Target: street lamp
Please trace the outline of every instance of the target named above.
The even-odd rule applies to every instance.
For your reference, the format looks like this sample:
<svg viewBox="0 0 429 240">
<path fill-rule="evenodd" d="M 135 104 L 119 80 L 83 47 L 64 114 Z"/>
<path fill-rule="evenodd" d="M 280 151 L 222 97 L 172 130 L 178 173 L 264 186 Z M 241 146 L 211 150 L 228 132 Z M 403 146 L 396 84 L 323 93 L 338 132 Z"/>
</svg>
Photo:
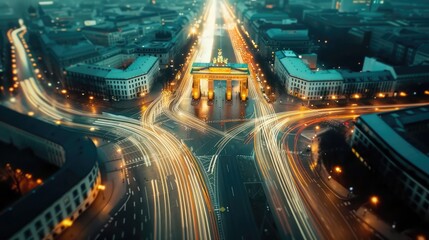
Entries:
<svg viewBox="0 0 429 240">
<path fill-rule="evenodd" d="M 378 196 L 374 196 L 376 195 L 372 196 L 371 195 L 370 201 L 372 205 L 377 206 L 379 204 L 379 200 Z"/>
<path fill-rule="evenodd" d="M 102 191 L 103 199 L 105 199 L 104 190 L 105 192 L 106 186 L 105 185 L 101 185 L 101 184 L 97 186 L 98 190 Z"/>
<path fill-rule="evenodd" d="M 144 105 L 144 101 L 145 93 L 144 92 L 139 95 L 142 97 L 142 102 Z"/>
<path fill-rule="evenodd" d="M 336 166 L 334 169 L 335 172 L 339 174 L 342 173 L 342 170 L 340 166 Z"/>
</svg>

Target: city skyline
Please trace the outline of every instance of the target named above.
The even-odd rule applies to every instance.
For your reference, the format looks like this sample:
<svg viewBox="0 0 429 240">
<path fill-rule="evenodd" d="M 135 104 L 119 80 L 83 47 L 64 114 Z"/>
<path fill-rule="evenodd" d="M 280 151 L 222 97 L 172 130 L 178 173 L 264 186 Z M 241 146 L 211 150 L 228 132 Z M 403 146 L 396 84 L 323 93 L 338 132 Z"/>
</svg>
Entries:
<svg viewBox="0 0 429 240">
<path fill-rule="evenodd" d="M 8 2 L 0 16 L 2 53 L 0 60 L 0 148 L 6 155 L 0 159 L 0 185 L 5 197 L 0 203 L 0 222 L 9 228 L 0 231 L 1 239 L 349 239 L 427 239 L 429 219 L 429 147 L 425 138 L 429 130 L 429 37 L 427 33 L 429 6 L 426 2 L 382 1 L 373 2 L 359 1 L 244 1 L 202 0 L 176 1 L 66 1 Z"/>
</svg>

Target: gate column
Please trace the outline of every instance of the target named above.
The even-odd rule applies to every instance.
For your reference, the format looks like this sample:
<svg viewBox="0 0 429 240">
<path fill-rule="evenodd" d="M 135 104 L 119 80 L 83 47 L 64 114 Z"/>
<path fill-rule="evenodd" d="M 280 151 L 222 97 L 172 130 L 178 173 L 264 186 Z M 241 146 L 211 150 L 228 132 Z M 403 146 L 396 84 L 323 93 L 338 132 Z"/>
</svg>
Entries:
<svg viewBox="0 0 429 240">
<path fill-rule="evenodd" d="M 199 78 L 194 76 L 193 78 L 192 93 L 192 97 L 195 101 L 196 100 L 200 99 L 200 93 L 201 95 L 200 88 L 200 80 Z"/>
<path fill-rule="evenodd" d="M 232 81 L 231 79 L 227 79 L 226 82 L 226 100 L 230 101 L 231 99 L 232 101 Z"/>
<path fill-rule="evenodd" d="M 214 99 L 214 80 L 212 79 L 208 79 L 208 100 L 210 100 L 210 101 Z"/>
<path fill-rule="evenodd" d="M 246 77 L 245 79 L 241 79 L 240 82 L 240 98 L 242 101 L 246 101 L 248 96 L 248 78 Z"/>
</svg>

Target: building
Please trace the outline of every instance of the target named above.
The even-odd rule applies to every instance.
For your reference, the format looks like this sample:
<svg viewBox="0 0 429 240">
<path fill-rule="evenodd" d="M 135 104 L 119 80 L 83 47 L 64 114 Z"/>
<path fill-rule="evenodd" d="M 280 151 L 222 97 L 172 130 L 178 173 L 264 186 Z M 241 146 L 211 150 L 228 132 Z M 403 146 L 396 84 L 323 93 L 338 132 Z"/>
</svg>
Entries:
<svg viewBox="0 0 429 240">
<path fill-rule="evenodd" d="M 376 11 L 380 6 L 384 4 L 385 0 L 333 0 L 332 2 L 332 6 L 333 8 L 338 10 L 341 12 L 347 12 L 366 11 Z"/>
<path fill-rule="evenodd" d="M 101 183 L 101 177 L 97 161 L 98 157 L 96 147 L 90 139 L 68 130 L 60 126 L 55 126 L 26 115 L 20 114 L 0 105 L 0 141 L 8 144 L 12 144 L 19 149 L 31 149 L 35 155 L 44 160 L 59 167 L 58 171 L 51 176 L 41 185 L 25 195 L 0 213 L 0 225 L 3 226 L 0 232 L 0 238 L 16 240 L 33 239 L 53 239 L 73 223 L 91 204 L 97 196 L 99 190 L 97 186 Z"/>
<path fill-rule="evenodd" d="M 419 50 L 425 50 L 419 47 L 429 44 L 429 36 L 426 32 L 427 28 L 412 30 L 412 29 L 396 27 L 397 28 L 377 28 L 372 31 L 369 46 L 372 53 L 390 62 L 400 65 L 409 65 L 413 63 Z M 425 57 L 420 53 L 417 58 Z M 428 57 L 426 52 L 426 60 Z"/>
<path fill-rule="evenodd" d="M 165 69 L 170 67 L 170 62 L 174 59 L 175 55 L 173 53 L 173 45 L 171 42 L 157 41 L 150 41 L 152 42 L 145 43 L 142 45 L 136 48 L 135 51 L 139 56 L 153 56 L 158 58 L 159 60 L 159 64 L 161 69 Z"/>
<path fill-rule="evenodd" d="M 135 53 L 139 56 L 154 56 L 159 58 L 159 64 L 162 69 L 170 68 L 174 66 L 174 59 L 180 56 L 184 47 L 188 41 L 188 35 L 186 30 L 181 24 L 185 24 L 186 20 L 182 18 L 178 18 L 183 20 L 179 23 L 170 25 L 166 25 L 156 32 L 153 40 L 139 44 L 135 49 Z"/>
<path fill-rule="evenodd" d="M 274 70 L 282 85 L 284 85 L 288 94 L 307 100 L 319 100 L 349 98 L 364 98 L 391 97 L 413 95 L 426 95 L 429 91 L 429 65 L 403 66 L 391 66 L 384 63 L 380 62 L 373 58 L 365 58 L 364 65 L 362 71 L 356 72 L 345 70 L 336 69 L 324 70 L 318 70 L 314 54 L 297 55 L 292 51 L 279 51 L 275 53 L 275 59 Z"/>
<path fill-rule="evenodd" d="M 353 72 L 342 70 L 339 71 L 343 78 L 343 83 L 341 89 L 341 96 L 344 96 L 346 98 L 357 98 L 392 97 L 394 94 L 395 82 L 394 78 L 390 72 L 386 70 L 382 71 L 360 72 Z"/>
<path fill-rule="evenodd" d="M 414 65 L 422 64 L 429 65 L 429 43 L 425 43 L 420 46 L 419 47 L 417 50 L 412 63 Z"/>
<path fill-rule="evenodd" d="M 71 91 L 86 93 L 91 96 L 98 97 L 105 99 L 122 100 L 127 100 L 140 97 L 149 92 L 154 81 L 159 72 L 159 61 L 157 57 L 149 56 L 138 56 L 127 54 L 118 54 L 111 57 L 92 64 L 80 63 L 66 68 L 66 86 Z"/>
<path fill-rule="evenodd" d="M 381 62 L 374 58 L 365 57 L 364 64 L 362 71 L 389 71 L 392 75 L 395 80 L 394 96 L 399 95 L 405 96 L 408 95 L 427 95 L 427 91 L 429 91 L 429 65 L 398 66 L 391 65 Z"/>
<path fill-rule="evenodd" d="M 275 59 L 274 70 L 280 80 L 282 85 L 286 88 L 286 92 L 290 95 L 296 96 L 296 97 L 308 100 L 319 100 L 336 98 L 337 96 L 341 94 L 341 89 L 343 81 L 342 75 L 336 70 L 317 70 L 310 69 L 304 61 L 292 51 L 277 51 Z"/>
<path fill-rule="evenodd" d="M 138 25 L 132 25 L 121 27 L 117 27 L 111 24 L 101 24 L 99 25 L 84 27 L 82 31 L 86 38 L 91 41 L 95 45 L 99 45 L 108 47 L 109 46 L 124 45 L 131 42 L 135 41 L 141 37 L 142 33 Z"/>
<path fill-rule="evenodd" d="M 308 34 L 308 30 L 304 26 L 297 24 L 293 24 L 288 26 L 282 26 L 282 28 L 270 28 L 264 31 L 261 35 L 259 43 L 259 54 L 266 59 L 273 61 L 274 59 L 274 52 L 281 50 L 291 50 L 297 53 L 301 54 L 308 53 L 310 50 L 312 45 Z"/>
<path fill-rule="evenodd" d="M 419 107 L 409 108 L 391 112 L 363 115 L 358 118 L 350 144 L 353 152 L 356 156 L 369 170 L 373 172 L 398 196 L 417 214 L 428 223 L 429 219 L 429 149 L 427 138 L 429 131 L 427 124 L 429 120 L 429 105 Z"/>
<path fill-rule="evenodd" d="M 158 13 L 154 12 L 142 12 L 137 15 L 128 14 L 124 13 L 125 14 L 116 14 L 111 16 L 107 16 L 106 18 L 106 22 L 111 24 L 117 27 L 124 27 L 133 24 L 139 24 L 137 25 L 143 24 L 146 22 L 154 22 L 161 23 L 161 17 Z"/>
</svg>

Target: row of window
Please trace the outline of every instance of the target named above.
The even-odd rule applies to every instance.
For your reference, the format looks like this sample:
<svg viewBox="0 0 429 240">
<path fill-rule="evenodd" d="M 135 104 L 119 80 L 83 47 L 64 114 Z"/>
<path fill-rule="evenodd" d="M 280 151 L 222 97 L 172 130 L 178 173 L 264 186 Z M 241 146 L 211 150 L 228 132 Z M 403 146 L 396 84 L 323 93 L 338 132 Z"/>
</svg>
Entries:
<svg viewBox="0 0 429 240">
<path fill-rule="evenodd" d="M 60 223 L 76 209 L 87 197 L 88 189 L 85 183 L 86 180 L 79 185 L 81 186 L 76 186 L 71 192 L 71 196 L 68 194 L 67 196 L 63 197 L 62 201 L 58 201 L 51 210 L 46 211 L 44 215 L 39 217 L 39 219 L 35 221 L 34 226 L 34 230 L 37 235 L 37 237 L 33 235 L 33 232 L 31 228 L 31 225 L 24 230 L 24 237 L 26 240 L 37 239 L 35 238 L 42 239 L 55 228 L 56 225 Z M 96 165 L 92 170 L 88 177 L 91 191 L 95 188 L 97 175 L 98 171 L 98 167 Z M 73 201 L 74 202 L 70 201 L 70 197 L 72 197 Z"/>
</svg>

